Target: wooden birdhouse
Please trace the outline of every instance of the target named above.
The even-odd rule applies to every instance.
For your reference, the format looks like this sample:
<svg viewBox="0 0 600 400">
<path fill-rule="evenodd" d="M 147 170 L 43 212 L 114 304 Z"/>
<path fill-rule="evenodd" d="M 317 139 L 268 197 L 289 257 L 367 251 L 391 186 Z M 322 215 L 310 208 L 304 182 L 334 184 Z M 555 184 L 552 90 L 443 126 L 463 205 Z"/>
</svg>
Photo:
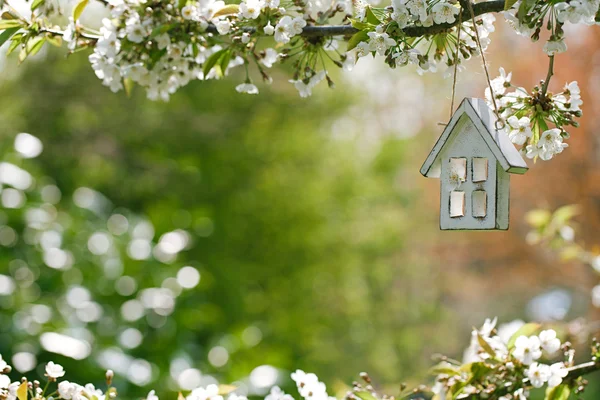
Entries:
<svg viewBox="0 0 600 400">
<path fill-rule="evenodd" d="M 440 178 L 441 190 L 440 229 L 445 230 L 507 230 L 509 225 L 509 192 L 510 174 L 524 174 L 528 169 L 527 165 L 504 131 L 499 131 L 496 127 L 496 117 L 483 99 L 466 98 L 461 103 L 428 156 L 420 170 L 425 177 Z"/>
</svg>

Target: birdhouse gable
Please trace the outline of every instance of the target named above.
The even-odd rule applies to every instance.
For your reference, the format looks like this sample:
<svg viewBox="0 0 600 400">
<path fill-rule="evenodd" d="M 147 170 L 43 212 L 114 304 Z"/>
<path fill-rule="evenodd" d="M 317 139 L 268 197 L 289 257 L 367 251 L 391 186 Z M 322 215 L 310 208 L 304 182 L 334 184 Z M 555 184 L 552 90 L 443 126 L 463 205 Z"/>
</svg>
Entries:
<svg viewBox="0 0 600 400">
<path fill-rule="evenodd" d="M 468 120 L 481 137 L 503 170 L 510 173 L 523 174 L 528 170 L 527 165 L 504 131 L 498 131 L 495 126 L 496 118 L 493 112 L 482 99 L 466 98 L 461 103 L 426 159 L 420 171 L 426 177 L 439 178 L 441 173 L 440 158 L 444 148 L 454 142 L 457 136 L 465 132 L 466 123 Z"/>
</svg>

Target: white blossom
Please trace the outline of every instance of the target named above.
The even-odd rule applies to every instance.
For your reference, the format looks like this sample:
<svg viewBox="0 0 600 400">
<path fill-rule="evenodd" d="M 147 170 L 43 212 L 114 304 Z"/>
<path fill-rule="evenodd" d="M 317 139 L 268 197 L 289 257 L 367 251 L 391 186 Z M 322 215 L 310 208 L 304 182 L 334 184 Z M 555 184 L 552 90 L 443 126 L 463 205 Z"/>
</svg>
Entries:
<svg viewBox="0 0 600 400">
<path fill-rule="evenodd" d="M 228 33 L 229 32 L 231 28 L 231 24 L 229 20 L 225 19 L 219 19 L 215 21 L 214 22 L 215 26 L 217 30 L 220 35 L 224 35 Z"/>
<path fill-rule="evenodd" d="M 368 36 L 370 39 L 368 43 L 369 45 L 369 50 L 383 56 L 389 47 L 396 45 L 395 39 L 390 38 L 388 34 L 384 32 L 381 26 L 378 26 L 374 32 L 368 32 Z"/>
<path fill-rule="evenodd" d="M 77 385 L 68 381 L 61 381 L 58 385 L 58 392 L 61 398 L 65 399 L 66 400 L 71 400 L 77 389 Z"/>
<path fill-rule="evenodd" d="M 456 20 L 456 16 L 459 12 L 458 8 L 444 1 L 440 1 L 432 7 L 433 20 L 437 24 L 452 23 Z"/>
<path fill-rule="evenodd" d="M 288 394 L 286 394 L 277 386 L 273 386 L 275 387 L 272 387 L 269 393 L 265 398 L 265 400 L 293 400 L 292 396 Z"/>
<path fill-rule="evenodd" d="M 568 371 L 563 362 L 558 362 L 550 365 L 549 369 L 550 375 L 548 379 L 548 386 L 552 388 L 557 386 L 561 384 L 563 379 L 568 376 Z"/>
<path fill-rule="evenodd" d="M 513 115 L 506 120 L 510 128 L 509 137 L 513 143 L 519 145 L 523 145 L 528 138 L 531 137 L 532 133 L 530 125 L 530 119 L 527 117 L 518 118 Z M 541 334 L 540 337 L 541 340 Z"/>
<path fill-rule="evenodd" d="M 549 330 L 545 330 L 539 333 L 539 337 L 542 349 L 551 355 L 555 353 L 560 349 L 561 343 L 557 336 L 556 332 L 550 328 Z"/>
<path fill-rule="evenodd" d="M 8 389 L 11 383 L 11 382 L 10 378 L 6 375 L 4 375 L 0 374 L 0 389 Z"/>
<path fill-rule="evenodd" d="M 181 9 L 181 14 L 184 19 L 189 20 L 194 20 L 198 18 L 199 9 L 195 6 L 197 5 L 189 4 L 188 4 Z"/>
<path fill-rule="evenodd" d="M 265 67 L 270 68 L 278 61 L 279 54 L 275 49 L 271 48 L 268 48 L 264 50 L 264 57 L 262 57 L 260 61 Z"/>
<path fill-rule="evenodd" d="M 186 400 L 223 400 L 223 396 L 219 395 L 219 390 L 218 386 L 214 384 L 209 384 L 206 388 L 200 387 L 193 390 L 186 398 Z"/>
<path fill-rule="evenodd" d="M 245 0 L 240 3 L 239 7 L 240 13 L 243 18 L 251 19 L 255 19 L 259 17 L 261 12 L 261 8 L 265 6 L 261 0 Z"/>
<path fill-rule="evenodd" d="M 523 363 L 523 364 L 528 365 L 532 364 L 533 362 L 541 357 L 542 353 L 540 346 L 540 339 L 536 336 L 519 336 L 515 342 L 515 346 L 512 353 L 515 358 Z"/>
<path fill-rule="evenodd" d="M 567 50 L 567 46 L 563 39 L 559 40 L 550 40 L 546 42 L 543 48 L 543 51 L 550 56 L 555 55 L 555 54 L 564 52 Z"/>
<path fill-rule="evenodd" d="M 549 366 L 544 364 L 540 364 L 536 362 L 533 362 L 526 371 L 526 374 L 532 386 L 536 388 L 540 388 L 547 382 L 551 375 L 550 368 Z"/>
<path fill-rule="evenodd" d="M 243 83 L 236 86 L 236 91 L 239 93 L 254 94 L 258 94 L 259 92 L 258 88 L 253 84 L 252 83 L 246 82 L 247 83 Z"/>
<path fill-rule="evenodd" d="M 288 16 L 284 16 L 278 22 L 275 27 L 274 37 L 275 41 L 284 44 L 289 42 L 292 36 L 295 36 L 292 32 L 292 18 Z"/>
<path fill-rule="evenodd" d="M 274 34 L 275 30 L 275 28 L 271 25 L 270 20 L 267 25 L 263 28 L 263 30 L 265 34 L 270 36 Z"/>
<path fill-rule="evenodd" d="M 326 77 L 325 71 L 319 71 L 307 80 L 308 79 L 300 80 L 290 80 L 290 83 L 293 83 L 295 87 L 298 91 L 300 96 L 304 98 L 308 97 L 312 95 L 312 88 Z M 303 371 L 297 370 L 291 378 L 298 382 L 293 376 L 300 377 Z"/>
<path fill-rule="evenodd" d="M 65 373 L 64 368 L 60 365 L 51 361 L 49 362 L 48 362 L 45 368 L 46 375 L 50 378 L 56 379 L 61 377 L 65 375 Z"/>
</svg>

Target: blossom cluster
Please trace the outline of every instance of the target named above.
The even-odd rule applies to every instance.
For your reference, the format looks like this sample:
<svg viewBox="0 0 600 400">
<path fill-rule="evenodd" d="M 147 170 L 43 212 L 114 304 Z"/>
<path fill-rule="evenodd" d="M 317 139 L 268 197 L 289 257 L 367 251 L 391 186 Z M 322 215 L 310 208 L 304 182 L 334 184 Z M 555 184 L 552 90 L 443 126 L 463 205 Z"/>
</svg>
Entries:
<svg viewBox="0 0 600 400">
<path fill-rule="evenodd" d="M 115 399 L 117 395 L 117 391 L 112 385 L 115 373 L 111 370 L 107 370 L 105 374 L 106 391 L 101 390 L 90 383 L 82 385 L 66 380 L 58 380 L 66 375 L 62 366 L 51 361 L 45 365 L 45 377 L 47 381 L 47 385 L 41 385 L 38 380 L 30 381 L 25 377 L 13 382 L 8 375 L 12 372 L 12 367 L 6 363 L 0 354 L 0 398 L 7 400 L 25 400 L 29 398 L 40 400 L 56 398 L 66 400 L 79 400 L 94 399 L 98 400 Z M 307 373 L 301 370 L 296 370 L 291 376 L 296 383 L 300 397 L 304 400 L 336 400 L 328 395 L 325 384 L 319 381 L 318 377 L 312 373 Z M 185 397 L 180 394 L 180 398 L 187 400 L 243 400 L 249 400 L 245 395 L 237 393 L 237 387 L 229 385 L 222 386 L 213 383 L 193 389 Z M 295 400 L 292 396 L 286 393 L 277 386 L 273 386 L 265 397 L 265 400 Z M 151 390 L 144 400 L 159 400 L 155 391 Z M 57 384 L 55 389 L 51 384 Z"/>
<path fill-rule="evenodd" d="M 580 107 L 583 103 L 581 99 L 580 90 L 577 81 L 569 82 L 564 86 L 562 92 L 554 94 L 547 91 L 547 87 L 536 86 L 530 94 L 525 88 L 513 86 L 511 81 L 512 73 L 508 73 L 500 67 L 500 75 L 491 81 L 492 92 L 487 88 L 485 93 L 487 102 L 493 107 L 494 102 L 500 113 L 500 117 L 505 121 L 504 129 L 513 143 L 521 147 L 521 151 L 530 159 L 550 160 L 556 155 L 561 153 L 569 145 L 563 141 L 569 138 L 569 134 L 566 129 L 567 126 L 579 126 L 575 119 L 582 116 L 582 111 Z"/>
<path fill-rule="evenodd" d="M 24 377 L 18 381 L 11 381 L 9 375 L 12 371 L 12 367 L 6 363 L 0 354 L 0 397 L 7 400 L 41 399 L 52 398 L 53 394 L 49 393 L 50 383 L 55 383 L 66 374 L 62 366 L 51 361 L 46 364 L 45 369 L 45 376 L 48 383 L 42 389 L 39 380 L 29 381 Z M 95 388 L 93 384 L 89 383 L 85 385 L 81 385 L 64 380 L 58 382 L 55 391 L 55 398 L 60 398 L 66 400 L 79 400 L 95 398 L 99 400 L 105 400 L 107 394 L 109 394 L 108 398 L 114 398 L 117 391 L 110 387 L 114 373 L 108 369 L 105 376 L 108 389 L 106 393 L 99 389 Z"/>
<path fill-rule="evenodd" d="M 546 385 L 551 390 L 561 385 L 568 374 L 568 364 L 564 361 L 544 363 L 541 359 L 550 360 L 559 356 L 562 345 L 554 329 L 539 330 L 539 325 L 535 324 L 512 323 L 496 329 L 497 319 L 487 319 L 481 328 L 472 330 L 471 344 L 465 353 L 465 366 L 455 366 L 446 361 L 433 370 L 438 373 L 433 390 L 442 400 L 447 395 L 457 396 L 463 394 L 494 393 L 500 400 L 527 399 L 531 388 L 540 388 Z M 476 376 L 464 373 L 465 370 L 478 371 Z M 571 355 L 568 360 L 572 359 L 571 349 L 565 352 Z"/>
<path fill-rule="evenodd" d="M 236 67 L 245 66 L 245 81 L 235 87 L 239 93 L 258 94 L 258 89 L 250 76 L 248 65 L 255 64 L 262 78 L 268 83 L 272 80 L 265 70 L 289 57 L 296 50 L 304 54 L 313 53 L 311 58 L 299 57 L 295 66 L 298 74 L 292 80 L 302 96 L 309 96 L 312 88 L 325 77 L 323 70 L 317 74 L 317 64 L 321 64 L 322 52 L 329 51 L 337 52 L 337 42 L 311 44 L 297 39 L 308 22 L 321 17 L 325 13 L 331 17 L 338 12 L 350 13 L 351 5 L 350 0 L 322 1 L 308 1 L 303 9 L 293 5 L 286 8 L 277 0 L 245 0 L 240 3 L 227 5 L 221 0 L 188 1 L 181 7 L 177 1 L 107 0 L 111 18 L 105 18 L 94 43 L 89 40 L 90 34 L 73 16 L 63 38 L 72 50 L 92 45 L 94 53 L 88 57 L 97 77 L 114 92 L 129 88 L 133 84 L 145 87 L 149 99 L 166 101 L 175 91 L 196 79 L 202 80 L 220 78 L 227 75 Z M 272 36 L 272 41 L 280 47 L 286 45 L 281 52 L 272 47 L 257 45 L 261 36 Z"/>
<path fill-rule="evenodd" d="M 78 21 L 89 0 L 83 0 L 76 6 L 67 26 L 59 31 L 46 17 L 49 12 L 44 0 L 37 0 L 31 20 L 21 16 L 13 9 L 4 7 L 0 27 L 7 30 L 1 41 L 10 40 L 9 53 L 19 48 L 21 61 L 40 50 L 46 42 L 60 45 L 60 36 L 72 53 L 91 46 L 93 53 L 89 58 L 97 77 L 113 91 L 130 90 L 136 84 L 145 88 L 149 99 L 168 100 L 171 94 L 191 81 L 218 78 L 228 75 L 234 68 L 244 66 L 245 79 L 235 88 L 240 93 L 257 94 L 258 90 L 251 77 L 250 66 L 254 65 L 261 78 L 267 82 L 272 81 L 267 71 L 276 63 L 289 61 L 293 66 L 292 83 L 303 97 L 311 95 L 313 88 L 325 79 L 331 88 L 333 83 L 327 69 L 331 64 L 350 71 L 359 58 L 369 55 L 381 55 L 391 67 L 415 64 L 419 73 L 437 71 L 440 64 L 448 66 L 448 77 L 459 64 L 486 49 L 495 18 L 490 14 L 475 13 L 456 0 L 392 0 L 388 7 L 375 7 L 362 0 L 311 0 L 295 1 L 269 0 L 243 0 L 238 4 L 227 4 L 221 0 L 99 0 L 110 10 L 110 18 L 105 18 L 98 30 L 85 27 Z M 504 16 L 518 33 L 538 40 L 544 26 L 550 31 L 550 38 L 544 46 L 545 53 L 553 55 L 566 50 L 563 27 L 565 23 L 595 24 L 600 0 L 560 2 L 506 0 Z M 306 28 L 324 28 L 339 24 L 356 28 L 354 35 L 329 33 L 307 34 Z M 346 48 L 340 48 L 339 41 L 348 41 Z"/>
<path fill-rule="evenodd" d="M 544 52 L 550 56 L 567 51 L 567 45 L 564 40 L 564 34 L 563 25 L 567 22 L 574 24 L 594 25 L 598 23 L 597 16 L 600 5 L 600 0 L 590 0 L 563 2 L 531 2 L 519 0 L 515 2 L 513 7 L 504 13 L 505 18 L 519 35 L 531 37 L 536 42 L 540 37 L 541 29 L 546 25 L 550 32 L 550 36 L 543 48 Z"/>
</svg>

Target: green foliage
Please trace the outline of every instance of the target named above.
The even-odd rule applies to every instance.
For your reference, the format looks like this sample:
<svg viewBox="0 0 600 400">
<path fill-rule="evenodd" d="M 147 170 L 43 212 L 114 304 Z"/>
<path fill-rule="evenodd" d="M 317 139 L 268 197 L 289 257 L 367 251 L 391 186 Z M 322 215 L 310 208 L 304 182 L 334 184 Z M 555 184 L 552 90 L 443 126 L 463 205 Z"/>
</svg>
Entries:
<svg viewBox="0 0 600 400">
<path fill-rule="evenodd" d="M 425 262 L 407 262 L 405 246 L 409 232 L 413 233 L 414 192 L 393 184 L 407 152 L 405 141 L 388 139 L 373 160 L 356 157 L 355 142 L 330 139 L 328 129 L 333 119 L 345 112 L 347 101 L 336 93 L 335 102 L 326 95 L 304 103 L 286 84 L 259 98 L 239 96 L 228 85 L 213 81 L 191 85 L 165 105 L 148 102 L 141 91 L 134 91 L 129 99 L 106 91 L 90 72 L 84 56 L 67 62 L 60 58 L 26 65 L 17 81 L 4 83 L 1 97 L 2 149 L 10 149 L 15 132 L 26 131 L 41 138 L 46 148 L 38 160 L 24 162 L 40 182 L 55 183 L 64 195 L 57 207 L 73 220 L 64 238 L 75 251 L 77 262 L 69 273 L 49 269 L 39 258 L 39 250 L 21 243 L 11 250 L 0 252 L 0 261 L 4 266 L 28 253 L 28 264 L 36 273 L 40 297 L 23 297 L 20 304 L 1 303 L 0 353 L 8 358 L 21 348 L 35 349 L 40 363 L 51 359 L 64 365 L 70 379 L 81 382 L 103 374 L 95 356 L 103 349 L 120 346 L 117 338 L 127 326 L 140 330 L 145 338 L 141 346 L 121 350 L 131 358 L 150 361 L 155 371 L 151 385 L 161 396 L 174 389 L 169 370 L 173 359 L 182 357 L 194 367 L 227 383 L 244 378 L 257 366 L 268 364 L 285 370 L 304 368 L 319 373 L 325 382 L 351 381 L 358 371 L 367 369 L 382 382 L 394 383 L 423 371 L 430 361 L 424 355 L 448 338 L 434 323 L 445 319 L 445 313 L 429 280 L 431 272 Z M 120 306 L 137 295 L 122 296 L 114 291 L 114 279 L 105 274 L 103 264 L 85 249 L 90 234 L 105 227 L 106 217 L 115 211 L 134 218 L 146 215 L 154 226 L 156 236 L 181 228 L 191 233 L 194 245 L 170 264 L 123 258 L 123 274 L 135 278 L 138 288 L 159 287 L 184 265 L 192 265 L 202 273 L 199 286 L 178 296 L 175 310 L 159 327 L 149 324 L 153 317 L 129 323 L 119 319 Z M 94 355 L 83 362 L 42 351 L 36 338 L 15 328 L 11 322 L 15 309 L 36 302 L 53 305 L 74 281 L 86 286 L 116 325 L 82 324 L 94 333 Z M 74 206 L 70 197 L 79 186 L 91 187 L 112 201 L 106 213 L 99 216 Z M 115 381 L 122 396 L 131 398 L 148 393 L 117 374 Z M 230 362 L 214 367 L 208 360 L 209 350 L 217 345 L 227 348 Z M 66 331 L 69 323 L 58 316 L 39 331 Z M 10 224 L 22 224 L 22 214 L 6 214 Z M 125 236 L 118 247 L 123 254 L 129 240 Z"/>
<path fill-rule="evenodd" d="M 546 395 L 545 400 L 566 400 L 569 398 L 571 391 L 568 385 L 567 384 L 563 384 L 552 388 L 548 388 L 546 392 Z"/>
</svg>

